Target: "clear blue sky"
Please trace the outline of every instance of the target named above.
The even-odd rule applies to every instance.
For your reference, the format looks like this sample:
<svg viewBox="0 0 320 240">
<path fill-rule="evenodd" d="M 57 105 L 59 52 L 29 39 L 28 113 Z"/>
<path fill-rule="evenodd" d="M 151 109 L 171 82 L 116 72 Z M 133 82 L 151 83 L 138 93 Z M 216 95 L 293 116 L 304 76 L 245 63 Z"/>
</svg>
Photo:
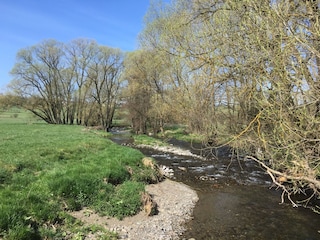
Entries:
<svg viewBox="0 0 320 240">
<path fill-rule="evenodd" d="M 9 73 L 13 67 L 15 63 L 16 54 L 20 49 L 34 45 L 46 39 L 54 39 L 63 42 L 68 42 L 73 39 L 82 38 L 94 39 L 101 45 L 118 48 L 124 51 L 131 51 L 137 49 L 137 36 L 143 27 L 143 18 L 149 6 L 149 0 L 0 0 L 0 93 L 4 91 L 6 86 L 12 78 Z"/>
</svg>

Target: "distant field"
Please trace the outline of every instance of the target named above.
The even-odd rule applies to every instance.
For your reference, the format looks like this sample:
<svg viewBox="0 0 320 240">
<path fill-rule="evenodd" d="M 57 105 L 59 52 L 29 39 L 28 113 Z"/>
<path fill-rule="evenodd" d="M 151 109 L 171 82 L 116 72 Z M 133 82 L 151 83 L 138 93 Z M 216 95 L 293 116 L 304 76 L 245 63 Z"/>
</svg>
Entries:
<svg viewBox="0 0 320 240">
<path fill-rule="evenodd" d="M 66 234 L 85 234 L 93 229 L 82 228 L 80 223 L 71 218 L 66 212 L 88 206 L 101 214 L 120 217 L 135 214 L 140 208 L 140 192 L 144 191 L 144 184 L 154 174 L 151 170 L 141 166 L 142 153 L 132 149 L 114 144 L 107 137 L 107 133 L 88 130 L 81 126 L 55 125 L 49 125 L 37 120 L 24 111 L 12 109 L 8 112 L 0 112 L 0 239 L 64 239 Z M 105 233 L 105 239 L 115 239 L 115 234 Z M 128 168 L 132 169 L 134 173 L 129 173 Z"/>
<path fill-rule="evenodd" d="M 23 109 L 17 108 L 12 108 L 9 110 L 1 110 L 0 108 L 0 123 L 5 123 L 9 124 L 14 123 L 32 123 L 43 122 L 42 120 L 38 118 L 30 112 Z"/>
</svg>

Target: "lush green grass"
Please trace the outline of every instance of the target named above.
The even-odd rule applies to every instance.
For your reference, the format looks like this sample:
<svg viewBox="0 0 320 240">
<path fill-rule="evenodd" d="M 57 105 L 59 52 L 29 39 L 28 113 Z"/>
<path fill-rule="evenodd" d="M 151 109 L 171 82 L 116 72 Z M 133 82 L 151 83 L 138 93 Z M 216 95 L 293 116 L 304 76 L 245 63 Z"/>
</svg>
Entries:
<svg viewBox="0 0 320 240">
<path fill-rule="evenodd" d="M 133 149 L 117 145 L 106 138 L 105 134 L 86 130 L 82 126 L 48 125 L 44 123 L 31 123 L 26 117 L 19 120 L 1 117 L 0 123 L 0 238 L 9 239 L 61 239 L 65 232 L 79 234 L 79 223 L 70 217 L 66 212 L 87 207 L 94 209 L 100 214 L 114 216 L 121 218 L 125 216 L 135 214 L 140 208 L 140 194 L 144 189 L 144 182 L 148 182 L 148 176 L 152 177 L 152 172 L 141 165 L 142 153 Z M 116 236 L 108 234 L 112 240 Z"/>
<path fill-rule="evenodd" d="M 179 125 L 173 125 L 168 127 L 167 127 L 163 133 L 159 133 L 156 137 L 144 135 L 133 135 L 134 141 L 134 143 L 138 145 L 139 144 L 155 146 L 165 146 L 170 145 L 167 143 L 168 139 L 174 138 L 180 140 L 188 142 L 195 142 L 200 143 L 204 140 L 204 136 L 198 135 L 196 134 L 188 133 L 185 126 Z"/>
<path fill-rule="evenodd" d="M 166 142 L 160 139 L 159 139 L 145 135 L 133 135 L 134 141 L 135 144 L 144 145 L 150 145 L 155 146 L 155 145 L 159 146 L 163 146 L 168 145 Z"/>
<path fill-rule="evenodd" d="M 199 135 L 191 133 L 190 134 L 187 130 L 187 127 L 183 125 L 171 125 L 166 127 L 164 133 L 159 133 L 159 137 L 164 138 L 173 138 L 189 142 L 202 142 L 204 138 L 204 136 Z"/>
<path fill-rule="evenodd" d="M 42 120 L 37 117 L 30 112 L 20 108 L 19 108 L 14 107 L 9 110 L 6 110 L 0 109 L 0 123 L 33 123 L 42 122 Z"/>
</svg>

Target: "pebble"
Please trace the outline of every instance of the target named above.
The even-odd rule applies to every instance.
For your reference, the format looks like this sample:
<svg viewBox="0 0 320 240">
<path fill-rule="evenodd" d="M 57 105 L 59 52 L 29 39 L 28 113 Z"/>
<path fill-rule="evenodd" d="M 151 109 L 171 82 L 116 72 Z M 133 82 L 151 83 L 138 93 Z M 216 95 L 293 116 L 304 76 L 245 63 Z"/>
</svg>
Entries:
<svg viewBox="0 0 320 240">
<path fill-rule="evenodd" d="M 159 211 L 158 215 L 150 217 L 144 221 L 138 223 L 134 223 L 130 226 L 125 227 L 120 233 L 121 239 L 132 239 L 167 240 L 178 240 L 182 233 L 186 230 L 183 224 L 192 218 L 192 211 L 198 199 L 196 192 L 189 187 L 181 183 L 178 183 L 168 179 L 161 183 L 160 182 L 160 187 L 155 189 L 150 187 L 148 192 L 156 198 L 154 200 L 159 204 Z M 128 231 L 123 234 L 124 230 Z M 188 240 L 196 240 L 192 238 Z"/>
<path fill-rule="evenodd" d="M 103 223 L 110 230 L 118 233 L 119 239 L 132 240 L 148 239 L 149 240 L 178 240 L 186 229 L 184 224 L 188 221 L 192 219 L 193 210 L 198 199 L 197 193 L 187 185 L 167 179 L 162 182 L 157 184 L 147 185 L 146 190 L 149 194 L 153 196 L 154 200 L 158 205 L 159 214 L 149 217 L 142 213 L 135 216 L 126 218 L 122 221 L 101 217 L 94 213 L 89 216 L 81 212 L 73 213 L 73 216 L 81 219 L 84 223 L 91 224 L 88 218 L 91 218 L 91 220 L 98 219 L 101 224 Z M 99 236 L 86 236 L 86 239 L 91 240 L 99 239 Z"/>
</svg>

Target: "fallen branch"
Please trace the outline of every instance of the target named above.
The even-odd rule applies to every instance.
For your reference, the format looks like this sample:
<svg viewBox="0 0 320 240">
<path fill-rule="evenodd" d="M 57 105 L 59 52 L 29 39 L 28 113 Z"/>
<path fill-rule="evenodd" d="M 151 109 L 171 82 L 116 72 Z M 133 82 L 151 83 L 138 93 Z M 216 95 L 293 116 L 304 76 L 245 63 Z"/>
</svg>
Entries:
<svg viewBox="0 0 320 240">
<path fill-rule="evenodd" d="M 288 198 L 291 203 L 292 203 L 293 207 L 298 207 L 298 206 L 291 198 L 292 191 L 291 193 L 286 186 L 281 183 L 285 182 L 288 182 L 288 180 L 298 181 L 302 181 L 307 182 L 309 187 L 314 191 L 314 196 L 317 192 L 317 195 L 319 195 L 320 185 L 320 181 L 316 179 L 305 176 L 295 176 L 284 173 L 273 169 L 268 166 L 263 162 L 256 158 L 251 156 L 247 156 L 244 158 L 252 160 L 258 163 L 264 168 L 271 178 L 274 184 L 283 190 L 281 198 L 281 203 L 284 203 L 284 197 L 286 193 Z"/>
</svg>

